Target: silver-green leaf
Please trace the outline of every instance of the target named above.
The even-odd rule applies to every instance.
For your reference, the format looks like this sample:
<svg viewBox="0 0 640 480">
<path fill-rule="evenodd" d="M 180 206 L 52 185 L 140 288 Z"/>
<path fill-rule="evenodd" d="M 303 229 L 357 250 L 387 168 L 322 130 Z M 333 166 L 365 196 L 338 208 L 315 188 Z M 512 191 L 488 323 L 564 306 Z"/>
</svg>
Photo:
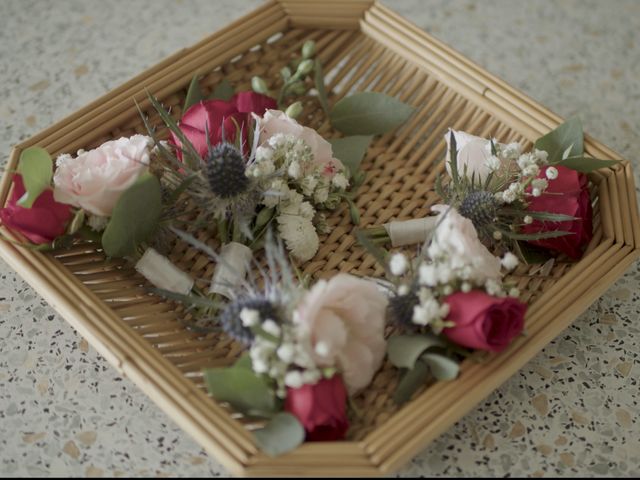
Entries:
<svg viewBox="0 0 640 480">
<path fill-rule="evenodd" d="M 603 168 L 610 168 L 620 162 L 617 160 L 604 160 L 587 157 L 581 155 L 579 156 L 572 156 L 564 159 L 556 164 L 560 165 L 582 173 L 588 173 Z"/>
<path fill-rule="evenodd" d="M 403 124 L 413 113 L 414 108 L 393 97 L 378 92 L 361 92 L 349 96 L 342 99 L 335 104 L 330 115 L 332 125 L 337 129 L 347 135 L 371 135 L 382 134 L 392 130 Z"/>
<path fill-rule="evenodd" d="M 289 413 L 282 412 L 276 415 L 267 423 L 265 427 L 253 433 L 261 450 L 271 457 L 275 457 L 295 449 L 297 447 L 304 442 L 305 436 L 305 431 L 303 427 L 296 417 Z"/>
<path fill-rule="evenodd" d="M 242 413 L 255 416 L 269 416 L 276 411 L 276 401 L 273 390 L 269 387 L 264 379 L 256 374 L 251 368 L 250 359 L 243 357 L 231 367 L 225 368 L 204 369 L 205 382 L 208 390 L 217 401 L 230 403 L 236 410 Z"/>
<path fill-rule="evenodd" d="M 30 147 L 22 151 L 18 167 L 18 172 L 22 177 L 23 182 L 25 189 L 25 193 L 18 201 L 19 205 L 26 208 L 30 208 L 42 192 L 50 187 L 53 174 L 53 163 L 49 154 L 45 149 L 38 147 Z"/>
<path fill-rule="evenodd" d="M 128 189 L 122 194 L 113 210 L 111 218 L 102 236 L 102 245 L 106 254 L 110 257 L 123 257 L 135 253 L 137 246 L 146 241 L 154 234 L 158 226 L 162 211 L 160 182 L 157 177 L 149 173 L 145 173 Z"/>
<path fill-rule="evenodd" d="M 459 364 L 454 360 L 446 356 L 431 352 L 423 354 L 420 358 L 420 362 L 425 362 L 428 366 L 432 375 L 439 381 L 446 381 L 455 379 L 458 375 L 459 371 Z"/>
<path fill-rule="evenodd" d="M 331 143 L 334 157 L 340 160 L 349 170 L 351 177 L 359 171 L 360 165 L 366 154 L 369 146 L 371 142 L 372 136 L 365 136 L 355 135 L 353 136 L 348 136 L 343 138 L 331 139 L 328 141 Z"/>
<path fill-rule="evenodd" d="M 407 371 L 400 380 L 393 397 L 395 403 L 401 405 L 407 402 L 419 388 L 423 386 L 429 377 L 429 368 L 425 362 L 418 361 L 412 369 Z"/>
<path fill-rule="evenodd" d="M 387 352 L 389 360 L 395 367 L 413 369 L 420 357 L 428 350 L 435 347 L 447 347 L 444 341 L 433 335 L 423 335 L 398 335 L 390 338 L 387 345 Z"/>
<path fill-rule="evenodd" d="M 584 152 L 584 136 L 582 124 L 579 118 L 573 117 L 552 131 L 540 138 L 535 143 L 535 148 L 548 152 L 548 161 L 553 164 L 563 160 L 563 155 L 568 154 L 570 156 L 582 156 Z"/>
</svg>

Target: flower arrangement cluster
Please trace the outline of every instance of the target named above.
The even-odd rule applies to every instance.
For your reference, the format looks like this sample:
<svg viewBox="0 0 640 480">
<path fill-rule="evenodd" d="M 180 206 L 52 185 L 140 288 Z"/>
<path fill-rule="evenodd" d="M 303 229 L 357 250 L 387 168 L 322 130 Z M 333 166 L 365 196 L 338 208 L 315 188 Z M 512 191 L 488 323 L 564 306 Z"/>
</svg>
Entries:
<svg viewBox="0 0 640 480">
<path fill-rule="evenodd" d="M 348 202 L 353 221 L 359 220 L 352 198 L 364 175 L 358 170 L 372 137 L 398 127 L 411 115 L 413 108 L 385 94 L 366 92 L 345 96 L 330 109 L 326 95 L 321 63 L 315 56 L 315 44 L 310 40 L 280 73 L 280 80 L 269 81 L 280 86 L 279 93 L 268 89 L 266 80 L 254 76 L 251 90 L 235 92 L 231 84 L 223 80 L 207 98 L 201 90 L 197 76 L 191 81 L 179 121 L 151 94 L 148 99 L 163 123 L 156 126 L 141 112 L 149 134 L 111 140 L 92 150 L 60 155 L 54 162 L 46 151 L 35 146 L 23 151 L 14 181 L 13 197 L 0 213 L 1 223 L 25 237 L 32 247 L 44 250 L 69 245 L 78 235 L 100 242 L 107 256 L 130 258 L 138 270 L 161 291 L 187 296 L 194 294 L 194 281 L 166 258 L 167 246 L 175 240 L 174 229 L 203 232 L 220 240 L 220 260 L 205 296 L 230 297 L 233 289 L 242 283 L 254 252 L 263 247 L 265 231 L 273 227 L 294 259 L 302 263 L 311 259 L 317 252 L 321 235 L 329 232 L 326 213 Z M 329 140 L 295 120 L 304 114 L 302 99 L 316 98 L 334 127 L 345 136 Z M 385 119 L 378 115 L 382 104 L 389 114 Z"/>
<path fill-rule="evenodd" d="M 244 354 L 230 367 L 204 370 L 208 392 L 236 410 L 265 424 L 254 435 L 265 452 L 276 456 L 306 441 L 339 440 L 347 435 L 350 415 L 349 398 L 369 386 L 385 358 L 403 372 L 394 400 L 406 403 L 429 378 L 448 381 L 457 377 L 462 359 L 474 351 L 502 352 L 524 331 L 527 306 L 507 275 L 521 265 L 560 254 L 578 260 L 592 237 L 592 205 L 586 172 L 612 165 L 612 161 L 584 157 L 582 125 L 574 118 L 536 141 L 533 150 L 524 153 L 519 143 L 506 144 L 451 130 L 446 135 L 445 179 L 438 179 L 435 188 L 444 203 L 431 208 L 436 215 L 359 231 L 358 239 L 385 268 L 388 279 L 379 282 L 343 273 L 308 286 L 291 263 L 308 261 L 317 253 L 322 236 L 330 231 L 327 213 L 346 203 L 354 223 L 359 223 L 353 197 L 364 176 L 359 167 L 373 136 L 398 128 L 412 114 L 412 108 L 386 95 L 370 92 L 348 95 L 329 107 L 321 68 L 313 42 L 307 42 L 276 79 L 252 78 L 252 91 L 237 91 L 224 80 L 206 97 L 195 76 L 177 121 L 155 96 L 147 98 L 162 122 L 159 127 L 143 114 L 148 134 L 108 141 L 91 150 L 57 156 L 55 162 L 45 150 L 35 147 L 23 150 L 7 205 L 0 210 L 1 223 L 27 240 L 22 244 L 42 250 L 69 246 L 78 236 L 98 242 L 107 256 L 127 258 L 156 288 L 154 292 L 189 305 L 197 319 L 215 323 L 246 349 Z M 194 279 L 169 261 L 166 247 L 179 239 L 209 255 L 217 265 L 207 293 L 194 289 Z M 303 123 L 316 100 L 341 138 L 326 139 Z M 394 247 L 420 243 L 421 249 L 415 259 L 402 252 L 388 253 L 382 246 L 390 243 Z M 203 233 L 220 241 L 218 252 L 196 239 Z M 260 249 L 267 267 L 254 257 Z"/>
<path fill-rule="evenodd" d="M 565 254 L 572 259 L 579 259 L 592 234 L 592 209 L 586 173 L 596 169 L 611 166 L 615 161 L 594 159 L 584 156 L 582 127 L 578 119 L 572 119 L 536 141 L 531 151 L 524 152 L 518 143 L 505 144 L 452 130 L 446 134 L 447 152 L 445 163 L 448 179 L 446 183 L 439 177 L 434 188 L 446 204 L 471 221 L 481 240 L 488 248 L 504 253 L 511 250 L 522 260 L 538 260 L 552 252 Z M 428 217 L 419 221 L 395 222 L 368 230 L 368 237 L 377 243 L 391 243 L 394 247 L 427 241 L 437 222 L 436 217 Z"/>
<path fill-rule="evenodd" d="M 226 333 L 245 347 L 246 351 L 231 367 L 205 369 L 204 375 L 209 392 L 219 401 L 227 402 L 244 415 L 261 419 L 267 423 L 255 436 L 265 452 L 274 455 L 290 450 L 303 441 L 343 440 L 349 427 L 348 410 L 348 397 L 357 394 L 369 384 L 385 358 L 386 342 L 384 335 L 388 297 L 374 282 L 346 274 L 340 274 L 307 288 L 295 278 L 282 244 L 268 233 L 265 247 L 268 269 L 261 279 L 249 275 L 244 289 L 238 290 L 219 314 L 220 324 Z M 180 236 L 194 246 L 214 255 L 212 251 L 188 234 L 180 232 Z"/>
</svg>

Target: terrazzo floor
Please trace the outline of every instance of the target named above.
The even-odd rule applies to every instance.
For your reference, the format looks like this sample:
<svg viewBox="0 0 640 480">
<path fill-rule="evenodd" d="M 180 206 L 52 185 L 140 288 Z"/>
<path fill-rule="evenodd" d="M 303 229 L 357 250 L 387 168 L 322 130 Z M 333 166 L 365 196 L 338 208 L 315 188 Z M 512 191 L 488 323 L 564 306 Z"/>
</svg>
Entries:
<svg viewBox="0 0 640 480">
<path fill-rule="evenodd" d="M 615 285 L 525 367 L 400 471 L 398 476 L 640 476 L 640 419 L 638 377 L 640 373 L 640 267 L 636 263 Z M 122 378 L 8 266 L 0 261 L 0 476 L 225 476 L 224 470 L 127 379 Z M 580 115 L 587 132 L 633 161 L 638 184 L 640 168 L 640 2 L 636 0 L 526 0 L 385 0 L 388 6 L 562 116 Z M 0 150 L 4 164 L 11 146 L 55 122 L 177 50 L 190 45 L 260 4 L 258 0 L 112 0 L 106 3 L 98 0 L 1 0 L 0 5 Z"/>
</svg>

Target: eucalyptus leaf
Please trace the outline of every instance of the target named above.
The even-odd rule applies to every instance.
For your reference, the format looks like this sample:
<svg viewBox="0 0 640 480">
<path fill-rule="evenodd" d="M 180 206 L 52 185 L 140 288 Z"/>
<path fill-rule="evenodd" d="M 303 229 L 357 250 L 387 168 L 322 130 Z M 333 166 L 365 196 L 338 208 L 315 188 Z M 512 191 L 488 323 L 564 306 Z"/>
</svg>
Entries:
<svg viewBox="0 0 640 480">
<path fill-rule="evenodd" d="M 276 415 L 261 429 L 254 432 L 255 438 L 261 450 L 271 457 L 275 457 L 295 449 L 297 447 L 304 442 L 305 436 L 305 432 L 304 428 L 295 416 L 289 413 L 282 412 Z"/>
<path fill-rule="evenodd" d="M 390 338 L 387 345 L 387 352 L 389 360 L 395 367 L 413 369 L 420 357 L 428 350 L 435 347 L 446 347 L 446 343 L 437 337 L 424 334 L 426 335 L 397 335 Z"/>
<path fill-rule="evenodd" d="M 572 156 L 558 162 L 557 165 L 560 165 L 582 173 L 589 173 L 599 169 L 612 167 L 618 163 L 618 160 L 604 160 L 581 156 Z"/>
<path fill-rule="evenodd" d="M 407 402 L 419 388 L 423 386 L 429 377 L 430 371 L 428 365 L 422 361 L 418 360 L 413 369 L 409 370 L 404 374 L 399 383 L 393 396 L 393 399 L 396 404 L 401 405 Z"/>
<path fill-rule="evenodd" d="M 330 139 L 329 142 L 332 146 L 333 156 L 338 159 L 348 168 L 352 177 L 360 169 L 360 165 L 366 154 L 372 139 L 372 136 L 363 136 L 355 135 L 342 138 Z"/>
<path fill-rule="evenodd" d="M 370 135 L 383 134 L 396 128 L 402 124 L 410 117 L 414 110 L 412 106 L 408 105 L 393 97 L 378 92 L 361 92 L 349 96 L 342 99 L 335 104 L 330 114 L 331 123 L 337 129 L 347 135 Z"/>
<path fill-rule="evenodd" d="M 330 111 L 326 89 L 324 81 L 324 75 L 321 62 L 317 58 L 315 62 L 314 75 L 314 79 L 317 92 L 318 90 L 318 95 L 319 101 L 323 109 L 327 115 L 330 115 Z"/>
<path fill-rule="evenodd" d="M 189 86 L 183 108 L 183 114 L 192 106 L 203 100 L 204 96 L 200 87 L 198 75 L 194 75 Z"/>
<path fill-rule="evenodd" d="M 228 101 L 232 98 L 235 93 L 234 89 L 230 82 L 226 79 L 223 79 L 215 88 L 212 95 L 208 98 L 218 100 Z"/>
<path fill-rule="evenodd" d="M 145 173 L 128 189 L 121 195 L 113 210 L 111 218 L 102 236 L 102 245 L 106 254 L 110 257 L 123 257 L 135 253 L 137 246 L 151 237 L 157 229 L 162 211 L 161 196 L 161 189 L 159 181 L 155 176 L 149 173 Z"/>
<path fill-rule="evenodd" d="M 266 381 L 255 373 L 251 368 L 250 361 L 243 360 L 238 362 L 233 367 L 204 369 L 204 378 L 208 390 L 218 402 L 227 402 L 240 412 L 251 416 L 269 416 L 276 411 L 276 402 L 273 390 L 267 385 Z"/>
<path fill-rule="evenodd" d="M 571 156 L 582 156 L 584 152 L 584 136 L 582 124 L 579 118 L 573 117 L 552 131 L 540 138 L 535 143 L 535 148 L 548 152 L 548 161 L 553 164 L 559 162 L 563 159 L 563 155 L 568 150 Z"/>
<path fill-rule="evenodd" d="M 22 177 L 23 182 L 25 189 L 25 193 L 17 202 L 21 207 L 30 208 L 42 192 L 50 187 L 53 174 L 53 163 L 49 154 L 45 149 L 38 147 L 29 147 L 21 152 L 18 168 L 18 172 Z"/>
<path fill-rule="evenodd" d="M 432 375 L 439 381 L 446 381 L 455 379 L 458 375 L 459 371 L 459 364 L 454 360 L 446 356 L 431 352 L 423 354 L 420 358 L 420 361 L 426 363 L 428 366 Z"/>
</svg>

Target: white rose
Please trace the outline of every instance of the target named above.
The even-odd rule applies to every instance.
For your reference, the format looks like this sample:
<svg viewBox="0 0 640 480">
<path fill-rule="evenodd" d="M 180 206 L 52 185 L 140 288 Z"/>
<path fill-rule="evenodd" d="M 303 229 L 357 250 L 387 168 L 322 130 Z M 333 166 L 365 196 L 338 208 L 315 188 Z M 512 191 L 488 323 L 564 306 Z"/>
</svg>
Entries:
<svg viewBox="0 0 640 480">
<path fill-rule="evenodd" d="M 54 177 L 54 196 L 57 202 L 70 204 L 98 216 L 107 217 L 111 215 L 112 211 L 123 192 L 133 185 L 142 173 L 147 172 L 153 142 L 151 138 L 143 135 L 135 135 L 129 138 L 124 137 L 104 143 L 94 150 L 78 152 L 78 156 L 74 158 L 67 154 L 58 157 L 56 163 L 57 167 Z"/>
<path fill-rule="evenodd" d="M 451 175 L 450 156 L 450 135 L 452 131 L 456 140 L 457 160 L 457 169 L 460 176 L 465 176 L 470 179 L 473 177 L 476 182 L 484 182 L 490 173 L 499 169 L 495 164 L 495 160 L 492 160 L 491 143 L 489 140 L 469 134 L 465 132 L 452 130 L 450 129 L 445 136 L 447 146 L 446 157 L 445 159 L 447 172 Z"/>
<path fill-rule="evenodd" d="M 292 135 L 305 142 L 310 149 L 314 157 L 313 163 L 313 167 L 330 178 L 338 172 L 344 171 L 344 167 L 340 160 L 334 158 L 331 144 L 327 141 L 314 130 L 310 128 L 300 125 L 297 121 L 278 110 L 267 110 L 261 119 L 254 114 L 254 118 L 257 120 L 260 133 L 260 138 L 259 140 L 261 144 L 272 143 L 272 138 L 279 138 L 283 134 L 287 134 Z M 311 172 L 304 172 L 305 175 Z"/>
<path fill-rule="evenodd" d="M 458 213 L 455 209 L 446 205 L 437 205 L 432 207 L 432 210 L 438 212 L 440 216 L 444 215 L 434 232 L 431 243 L 427 246 L 427 253 L 432 258 L 445 257 L 456 260 L 456 263 L 470 266 L 470 278 L 480 283 L 484 283 L 488 279 L 501 280 L 501 264 L 500 259 L 494 256 L 480 241 L 472 222 Z"/>
</svg>

